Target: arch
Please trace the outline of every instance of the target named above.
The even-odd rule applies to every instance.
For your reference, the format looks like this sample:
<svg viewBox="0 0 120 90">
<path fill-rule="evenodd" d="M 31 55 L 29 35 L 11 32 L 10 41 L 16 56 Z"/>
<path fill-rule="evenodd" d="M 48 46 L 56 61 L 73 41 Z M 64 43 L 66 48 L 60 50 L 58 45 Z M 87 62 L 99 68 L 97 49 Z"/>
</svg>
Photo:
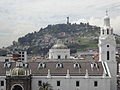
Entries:
<svg viewBox="0 0 120 90">
<path fill-rule="evenodd" d="M 56 56 L 59 58 L 57 59 L 61 59 L 61 55 Z"/>
<path fill-rule="evenodd" d="M 62 68 L 63 66 L 63 64 L 61 63 L 57 63 L 56 66 L 56 68 Z"/>
<path fill-rule="evenodd" d="M 38 68 L 45 68 L 45 63 L 41 62 L 40 64 L 39 62 Z"/>
<path fill-rule="evenodd" d="M 81 68 L 80 64 L 79 63 L 75 63 L 74 66 L 74 68 Z"/>
<path fill-rule="evenodd" d="M 23 86 L 20 84 L 14 84 L 11 88 L 11 90 L 24 90 Z"/>
</svg>

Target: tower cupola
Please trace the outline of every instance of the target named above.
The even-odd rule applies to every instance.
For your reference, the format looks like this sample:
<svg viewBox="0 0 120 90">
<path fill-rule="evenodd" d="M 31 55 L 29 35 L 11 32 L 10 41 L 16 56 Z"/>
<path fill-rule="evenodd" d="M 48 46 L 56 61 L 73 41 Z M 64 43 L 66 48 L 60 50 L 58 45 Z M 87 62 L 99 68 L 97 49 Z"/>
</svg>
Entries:
<svg viewBox="0 0 120 90">
<path fill-rule="evenodd" d="M 104 26 L 110 26 L 110 19 L 108 15 L 108 12 L 106 10 L 106 16 L 104 18 Z"/>
</svg>

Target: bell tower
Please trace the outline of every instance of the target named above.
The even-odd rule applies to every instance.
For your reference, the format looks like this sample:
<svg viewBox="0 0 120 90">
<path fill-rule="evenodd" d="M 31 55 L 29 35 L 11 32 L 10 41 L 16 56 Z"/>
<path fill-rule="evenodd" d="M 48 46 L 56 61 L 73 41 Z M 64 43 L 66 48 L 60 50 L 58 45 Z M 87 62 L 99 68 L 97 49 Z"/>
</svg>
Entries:
<svg viewBox="0 0 120 90">
<path fill-rule="evenodd" d="M 106 16 L 104 18 L 104 24 L 103 29 L 102 27 L 100 31 L 99 44 L 99 61 L 105 61 L 110 62 L 115 61 L 116 62 L 115 56 L 116 50 L 116 43 L 115 38 L 113 34 L 113 28 L 111 28 L 110 23 L 110 19 L 106 11 Z"/>
<path fill-rule="evenodd" d="M 106 10 L 106 14 L 104 18 L 104 25 L 102 29 L 101 27 L 100 33 L 99 42 L 98 46 L 99 44 L 99 61 L 103 61 L 108 66 L 111 76 L 110 87 L 111 85 L 110 89 L 111 88 L 110 90 L 116 90 L 116 76 L 117 70 L 116 55 L 115 57 L 116 51 L 116 43 L 115 38 L 113 34 L 113 29 L 110 24 L 110 19 Z"/>
</svg>

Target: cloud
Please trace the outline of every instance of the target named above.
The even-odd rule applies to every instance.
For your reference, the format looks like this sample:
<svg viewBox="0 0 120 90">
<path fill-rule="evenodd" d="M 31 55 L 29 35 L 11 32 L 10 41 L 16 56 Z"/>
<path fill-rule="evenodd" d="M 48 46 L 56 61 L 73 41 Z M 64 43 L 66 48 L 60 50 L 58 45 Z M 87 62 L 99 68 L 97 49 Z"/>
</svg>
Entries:
<svg viewBox="0 0 120 90">
<path fill-rule="evenodd" d="M 73 22 L 71 23 L 75 23 L 79 24 L 80 22 L 87 23 L 89 22 L 90 25 L 95 25 L 101 27 L 103 27 L 103 18 L 91 17 L 89 19 L 83 18 Z M 113 27 L 114 31 L 114 33 L 120 35 L 120 16 L 118 16 L 110 18 L 111 22 L 111 27 Z"/>
<path fill-rule="evenodd" d="M 0 47 L 5 46 L 7 46 L 11 44 L 13 40 L 17 40 L 20 37 L 30 32 L 36 31 L 39 30 L 40 27 L 44 27 L 49 24 L 64 23 L 66 23 L 66 17 L 69 16 L 70 16 L 70 21 L 72 22 L 76 21 L 78 22 L 82 21 L 86 22 L 90 22 L 90 24 L 97 25 L 101 25 L 101 17 L 105 16 L 104 15 L 105 10 L 109 10 L 110 15 L 112 16 L 111 19 L 112 23 L 111 23 L 114 28 L 116 33 L 119 33 L 119 28 L 118 24 L 120 21 L 120 7 L 119 3 L 120 3 L 118 0 L 111 0 L 113 1 L 105 0 L 63 0 L 0 0 L 0 42 Z"/>
</svg>

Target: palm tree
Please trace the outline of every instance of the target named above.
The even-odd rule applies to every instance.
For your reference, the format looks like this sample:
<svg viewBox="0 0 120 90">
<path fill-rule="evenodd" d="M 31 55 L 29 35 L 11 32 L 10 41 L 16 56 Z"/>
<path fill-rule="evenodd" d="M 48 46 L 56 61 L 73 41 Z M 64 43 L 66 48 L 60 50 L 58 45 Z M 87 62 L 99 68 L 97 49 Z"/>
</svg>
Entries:
<svg viewBox="0 0 120 90">
<path fill-rule="evenodd" d="M 39 90 L 53 90 L 51 85 L 47 82 L 44 82 L 39 85 L 40 86 Z"/>
</svg>

